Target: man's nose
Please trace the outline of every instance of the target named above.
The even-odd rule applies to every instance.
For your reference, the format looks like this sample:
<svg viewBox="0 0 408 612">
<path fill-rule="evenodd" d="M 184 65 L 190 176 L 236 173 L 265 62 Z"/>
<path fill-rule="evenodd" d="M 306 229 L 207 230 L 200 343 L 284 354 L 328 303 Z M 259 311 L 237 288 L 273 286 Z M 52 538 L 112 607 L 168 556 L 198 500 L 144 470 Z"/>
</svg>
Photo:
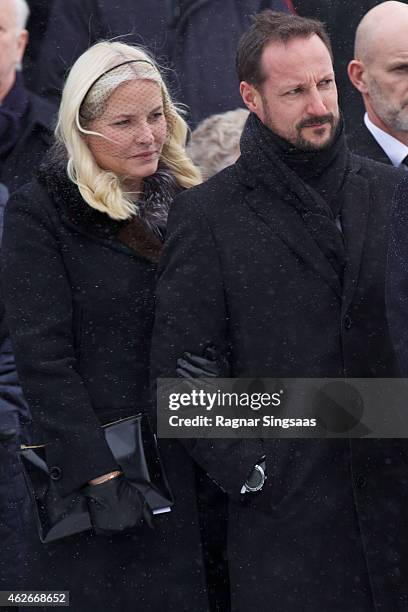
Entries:
<svg viewBox="0 0 408 612">
<path fill-rule="evenodd" d="M 312 116 L 316 115 L 318 116 L 327 114 L 327 108 L 324 102 L 323 94 L 316 88 L 314 88 L 309 92 L 309 96 L 307 104 L 307 113 Z"/>
</svg>

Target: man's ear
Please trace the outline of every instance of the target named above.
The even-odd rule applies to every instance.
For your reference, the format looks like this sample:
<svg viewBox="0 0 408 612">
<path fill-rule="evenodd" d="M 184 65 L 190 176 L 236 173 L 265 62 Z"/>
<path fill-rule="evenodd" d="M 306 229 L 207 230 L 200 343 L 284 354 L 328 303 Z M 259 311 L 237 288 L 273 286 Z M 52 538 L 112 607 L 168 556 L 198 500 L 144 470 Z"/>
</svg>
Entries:
<svg viewBox="0 0 408 612">
<path fill-rule="evenodd" d="M 258 114 L 261 107 L 261 97 L 258 91 L 255 86 L 243 80 L 240 84 L 240 93 L 243 100 L 248 109 L 252 112 Z"/>
<path fill-rule="evenodd" d="M 28 43 L 29 38 L 29 34 L 27 30 L 23 29 L 18 35 L 17 44 L 18 55 L 17 56 L 17 65 L 21 67 L 22 63 L 26 47 Z"/>
<path fill-rule="evenodd" d="M 349 78 L 352 83 L 360 93 L 364 94 L 368 94 L 368 89 L 366 83 L 366 72 L 364 64 L 360 60 L 354 59 L 348 64 L 348 74 Z"/>
</svg>

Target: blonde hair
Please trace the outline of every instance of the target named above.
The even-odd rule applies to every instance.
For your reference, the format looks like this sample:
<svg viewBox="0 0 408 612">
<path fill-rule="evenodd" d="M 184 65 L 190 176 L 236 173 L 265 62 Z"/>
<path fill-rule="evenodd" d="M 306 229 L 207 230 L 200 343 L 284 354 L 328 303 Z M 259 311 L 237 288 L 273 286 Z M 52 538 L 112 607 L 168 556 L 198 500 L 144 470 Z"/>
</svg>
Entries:
<svg viewBox="0 0 408 612">
<path fill-rule="evenodd" d="M 161 159 L 174 176 L 180 186 L 188 188 L 201 183 L 201 174 L 185 153 L 185 145 L 188 128 L 178 109 L 172 101 L 166 86 L 154 61 L 147 52 L 139 47 L 115 41 L 103 41 L 92 46 L 78 58 L 72 67 L 64 86 L 55 133 L 57 141 L 63 144 L 68 156 L 67 171 L 69 177 L 77 186 L 84 200 L 92 207 L 107 214 L 115 220 L 125 220 L 138 213 L 138 206 L 124 190 L 119 177 L 115 173 L 101 169 L 97 164 L 87 145 L 83 136 L 87 131 L 81 123 L 82 116 L 92 117 L 92 112 L 100 112 L 116 87 L 127 81 L 139 78 L 148 79 L 158 83 L 161 89 L 164 112 L 169 132 L 168 137 L 163 147 Z M 120 79 L 109 79 L 105 74 L 119 65 L 134 61 L 141 62 L 132 65 L 134 69 L 121 71 Z M 99 101 L 102 95 L 102 105 L 92 104 L 92 90 L 96 88 Z M 139 76 L 134 66 L 144 66 Z"/>
<path fill-rule="evenodd" d="M 209 178 L 229 165 L 235 162 L 239 154 L 239 144 L 242 131 L 245 123 L 249 114 L 248 110 L 241 108 L 235 110 L 213 115 L 203 120 L 191 134 L 191 139 L 188 145 L 187 150 L 193 161 L 199 168 L 205 180 Z"/>
</svg>

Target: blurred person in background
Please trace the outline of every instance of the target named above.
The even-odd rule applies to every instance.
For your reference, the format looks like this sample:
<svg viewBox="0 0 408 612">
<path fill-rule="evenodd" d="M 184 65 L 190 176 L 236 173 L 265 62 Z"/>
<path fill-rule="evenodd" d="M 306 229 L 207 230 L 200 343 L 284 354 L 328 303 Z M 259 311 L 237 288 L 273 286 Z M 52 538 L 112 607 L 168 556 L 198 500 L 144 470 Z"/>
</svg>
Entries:
<svg viewBox="0 0 408 612">
<path fill-rule="evenodd" d="M 350 80 L 362 96 L 366 112 L 361 114 L 359 122 L 348 135 L 348 143 L 351 150 L 356 153 L 387 164 L 408 169 L 408 7 L 404 2 L 388 1 L 380 4 L 368 12 L 361 21 L 356 31 L 355 44 L 355 55 L 348 68 Z"/>
<path fill-rule="evenodd" d="M 53 105 L 28 91 L 24 84 L 21 71 L 21 65 L 28 39 L 28 32 L 25 28 L 29 14 L 28 6 L 25 0 L 1 0 L 0 5 L 0 181 L 5 184 L 11 193 L 30 179 L 51 142 L 53 124 L 55 119 L 55 109 Z"/>
<path fill-rule="evenodd" d="M 0 590 L 14 590 L 20 582 L 23 571 L 23 567 L 25 552 L 25 541 L 24 532 L 30 510 L 30 504 L 18 456 L 20 443 L 29 441 L 29 428 L 30 418 L 20 385 L 18 381 L 14 357 L 7 328 L 4 305 L 0 298 L 0 541 L 2 545 L 2 553 L 0 559 Z M 0 243 L 3 226 L 3 212 L 9 196 L 7 187 L 0 183 Z"/>
<path fill-rule="evenodd" d="M 204 118 L 243 105 L 238 93 L 234 65 L 235 50 L 241 35 L 250 24 L 250 15 L 266 8 L 288 12 L 293 10 L 291 0 L 180 0 L 122 0 L 118 2 L 107 0 L 54 0 L 47 31 L 38 61 L 37 92 L 55 101 L 60 97 L 64 77 L 74 61 L 88 46 L 101 39 L 121 37 L 124 42 L 135 43 L 147 47 L 160 62 L 175 71 L 170 74 L 172 90 L 177 101 L 187 104 L 191 112 L 189 122 L 193 127 Z"/>
<path fill-rule="evenodd" d="M 14 447 L 17 442 L 26 442 L 30 440 L 29 427 L 31 418 L 18 381 L 14 357 L 8 332 L 4 305 L 0 297 L 0 442 L 7 443 L 12 443 L 9 448 L 10 452 L 9 458 L 15 465 L 11 468 L 13 473 L 19 467 L 14 451 Z M 4 212 L 9 196 L 8 188 L 0 183 L 0 246 L 2 240 Z M 3 477 L 5 473 L 5 466 L 3 462 Z M 0 500 L 4 499 L 1 489 Z"/>
<path fill-rule="evenodd" d="M 100 425 L 146 410 L 151 400 L 149 380 L 150 337 L 153 323 L 156 268 L 166 228 L 167 213 L 175 194 L 202 181 L 199 173 L 185 153 L 186 124 L 175 107 L 154 61 L 143 50 L 118 42 L 101 42 L 88 49 L 73 65 L 64 87 L 56 132 L 57 142 L 35 179 L 12 196 L 7 207 L 3 243 L 3 276 L 4 298 L 19 376 L 42 442 L 46 442 L 46 456 L 52 477 L 61 497 L 79 491 L 87 498 L 94 529 L 42 546 L 32 526 L 23 587 L 38 590 L 70 590 L 71 608 L 77 612 L 93 610 L 207 612 L 208 604 L 196 505 L 194 465 L 178 441 L 163 441 L 161 447 L 163 463 L 176 499 L 171 512 L 152 517 L 154 529 L 149 526 L 144 496 L 125 479 L 106 442 Z"/>
<path fill-rule="evenodd" d="M 48 102 L 39 98 L 26 89 L 21 72 L 21 65 L 28 39 L 26 25 L 30 10 L 25 0 L 1 0 L 0 5 L 0 180 L 2 184 L 0 195 L 0 232 L 2 232 L 4 208 L 9 194 L 30 180 L 35 169 L 40 163 L 51 142 L 54 107 Z M 22 572 L 25 544 L 23 532 L 29 506 L 29 502 L 18 456 L 19 445 L 23 442 L 28 442 L 30 437 L 30 415 L 18 381 L 13 353 L 7 327 L 7 319 L 2 301 L 0 301 L 0 540 L 3 544 L 3 554 L 0 563 L 0 589 L 16 588 Z"/>
<path fill-rule="evenodd" d="M 8 459 L 13 465 L 10 469 L 10 477 L 16 472 L 20 472 L 16 454 L 17 444 L 26 443 L 30 440 L 29 426 L 32 420 L 20 386 L 18 380 L 14 357 L 7 327 L 6 315 L 4 305 L 0 294 L 0 442 L 3 442 L 3 451 L 8 450 Z M 2 240 L 4 212 L 9 196 L 8 188 L 0 183 L 0 245 Z M 4 500 L 10 495 L 5 486 L 0 493 L 0 503 L 4 506 Z M 2 466 L 4 478 L 6 470 L 4 460 Z M 3 491 L 8 494 L 3 496 Z M 22 497 L 21 490 L 19 496 Z M 0 520 L 0 530 L 2 525 Z"/>
<path fill-rule="evenodd" d="M 26 87 L 32 91 L 35 91 L 36 84 L 35 81 L 37 77 L 36 66 L 43 39 L 47 28 L 49 16 L 54 0 L 27 0 L 30 11 L 29 19 L 27 24 L 27 28 L 30 33 L 29 39 L 23 62 L 23 74 Z"/>
<path fill-rule="evenodd" d="M 193 161 L 199 168 L 204 179 L 207 179 L 235 162 L 240 154 L 239 143 L 243 128 L 249 114 L 247 109 L 238 108 L 224 113 L 210 116 L 201 122 L 192 133 L 187 150 Z"/>
</svg>

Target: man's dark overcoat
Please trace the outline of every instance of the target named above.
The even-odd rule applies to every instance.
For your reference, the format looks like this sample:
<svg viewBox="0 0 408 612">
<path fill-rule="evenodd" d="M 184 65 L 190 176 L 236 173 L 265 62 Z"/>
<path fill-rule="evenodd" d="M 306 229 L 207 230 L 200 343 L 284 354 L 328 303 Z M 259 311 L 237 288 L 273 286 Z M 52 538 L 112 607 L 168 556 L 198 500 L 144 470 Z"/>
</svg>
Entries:
<svg viewBox="0 0 408 612">
<path fill-rule="evenodd" d="M 408 231 L 408 199 L 406 195 L 408 187 L 408 174 L 405 172 L 405 179 L 398 187 L 399 192 L 395 200 L 392 217 L 390 245 L 388 259 L 386 283 L 386 293 L 387 315 L 391 333 L 402 376 L 408 379 L 408 327 L 407 323 L 408 309 L 408 243 L 407 239 Z"/>
<path fill-rule="evenodd" d="M 361 124 L 354 125 L 352 130 L 349 131 L 347 135 L 347 142 L 350 150 L 357 155 L 365 157 L 386 164 L 391 164 L 391 161 L 385 152 L 362 121 Z"/>
<path fill-rule="evenodd" d="M 34 94 L 27 92 L 29 100 L 28 110 L 21 121 L 21 131 L 17 143 L 7 158 L 1 163 L 0 174 L 0 181 L 6 185 L 10 193 L 18 189 L 33 178 L 36 170 L 43 160 L 45 155 L 52 143 L 57 111 L 54 105 Z"/>
<path fill-rule="evenodd" d="M 100 425 L 145 410 L 149 401 L 149 361 L 156 265 L 121 242 L 116 236 L 122 224 L 91 208 L 79 195 L 79 190 L 66 178 L 64 170 L 51 168 L 41 172 L 40 179 L 29 184 L 11 197 L 6 210 L 3 244 L 3 269 L 4 297 L 19 376 L 34 419 L 47 446 L 47 458 L 62 495 L 77 490 L 92 478 L 118 468 L 102 438 Z M 71 590 L 71 604 L 75 612 L 88 612 L 93 609 L 124 610 L 207 612 L 207 606 L 195 498 L 193 465 L 179 442 L 162 444 L 162 458 L 175 498 L 173 512 L 154 517 L 155 530 L 145 526 L 136 531 L 107 537 L 95 536 L 90 532 L 51 544 L 46 548 L 34 543 L 27 559 L 28 576 L 24 584 L 28 589 Z"/>
<path fill-rule="evenodd" d="M 231 377 L 395 377 L 398 373 L 385 316 L 384 285 L 390 210 L 395 185 L 402 176 L 398 170 L 352 155 L 341 216 L 347 257 L 343 286 L 278 183 L 274 192 L 259 184 L 240 161 L 204 184 L 176 197 L 170 216 L 166 243 L 159 270 L 156 319 L 152 353 L 156 376 L 175 376 L 175 362 L 186 350 L 198 354 L 211 344 L 230 355 Z M 404 440 L 209 440 L 184 441 L 190 454 L 229 495 L 229 538 L 228 551 L 234 612 L 282 610 L 288 612 L 402 610 L 408 606 L 408 556 L 407 501 L 408 447 Z M 268 478 L 264 490 L 249 503 L 241 503 L 239 492 L 246 476 L 265 452 Z"/>
</svg>

